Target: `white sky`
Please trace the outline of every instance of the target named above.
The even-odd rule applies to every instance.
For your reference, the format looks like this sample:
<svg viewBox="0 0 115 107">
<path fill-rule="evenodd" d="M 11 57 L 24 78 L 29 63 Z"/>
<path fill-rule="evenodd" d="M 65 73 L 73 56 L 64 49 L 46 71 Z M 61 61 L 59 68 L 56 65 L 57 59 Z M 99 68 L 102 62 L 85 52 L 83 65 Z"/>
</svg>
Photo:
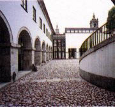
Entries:
<svg viewBox="0 0 115 107">
<path fill-rule="evenodd" d="M 111 1 L 112 0 L 44 0 L 46 7 L 50 17 L 52 23 L 55 30 L 57 24 L 58 24 L 60 31 L 60 33 L 64 33 L 65 27 L 89 27 L 89 23 L 92 18 L 93 12 L 95 15 L 97 19 L 98 17 L 99 21 L 99 26 L 100 26 L 106 22 L 108 14 L 108 11 L 112 8 L 113 4 Z"/>
</svg>

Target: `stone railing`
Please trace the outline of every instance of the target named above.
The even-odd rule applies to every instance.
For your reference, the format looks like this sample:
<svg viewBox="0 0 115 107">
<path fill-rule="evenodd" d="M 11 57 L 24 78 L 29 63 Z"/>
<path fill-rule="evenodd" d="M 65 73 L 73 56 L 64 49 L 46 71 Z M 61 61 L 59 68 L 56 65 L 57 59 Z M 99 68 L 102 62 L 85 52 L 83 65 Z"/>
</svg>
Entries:
<svg viewBox="0 0 115 107">
<path fill-rule="evenodd" d="M 94 32 L 85 40 L 81 46 L 80 51 L 80 56 L 82 56 L 85 52 L 94 47 L 98 45 L 104 41 L 110 38 L 111 36 L 112 38 L 112 35 L 110 31 L 108 29 L 107 31 L 106 24 L 106 23 L 103 25 Z"/>
</svg>

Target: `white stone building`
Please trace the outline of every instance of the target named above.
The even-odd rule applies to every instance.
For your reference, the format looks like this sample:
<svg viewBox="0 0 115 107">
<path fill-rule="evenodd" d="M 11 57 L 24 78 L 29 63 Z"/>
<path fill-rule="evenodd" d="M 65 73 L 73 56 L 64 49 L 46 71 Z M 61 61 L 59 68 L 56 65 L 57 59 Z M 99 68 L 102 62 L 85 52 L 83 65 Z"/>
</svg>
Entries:
<svg viewBox="0 0 115 107">
<path fill-rule="evenodd" d="M 90 28 L 65 28 L 65 38 L 66 42 L 65 40 L 66 44 L 66 59 L 71 58 L 79 58 L 79 50 L 84 40 L 86 40 L 86 38 L 88 38 L 98 27 L 98 19 L 95 18 L 95 15 L 93 15 L 93 17 L 91 21 L 90 22 Z"/>
<path fill-rule="evenodd" d="M 0 1 L 0 82 L 6 82 L 11 80 L 12 73 L 14 72 L 18 75 L 18 71 L 29 70 L 31 69 L 32 64 L 38 65 L 51 59 L 52 57 L 52 36 L 54 33 L 54 32 L 47 10 L 43 1 L 44 0 L 31 0 L 33 1 L 21 0 L 16 1 L 12 0 L 13 1 L 8 0 L 10 1 Z"/>
<path fill-rule="evenodd" d="M 69 59 L 73 58 L 71 59 L 79 58 L 80 54 L 79 56 L 80 53 L 79 50 L 82 44 L 86 38 L 88 38 L 98 27 L 98 19 L 95 18 L 95 15 L 93 15 L 93 17 L 90 22 L 90 27 L 88 28 L 65 28 L 65 32 L 62 34 L 59 33 L 59 30 L 57 26 L 55 31 L 56 33 L 57 34 L 53 35 L 53 58 L 56 59 Z"/>
</svg>

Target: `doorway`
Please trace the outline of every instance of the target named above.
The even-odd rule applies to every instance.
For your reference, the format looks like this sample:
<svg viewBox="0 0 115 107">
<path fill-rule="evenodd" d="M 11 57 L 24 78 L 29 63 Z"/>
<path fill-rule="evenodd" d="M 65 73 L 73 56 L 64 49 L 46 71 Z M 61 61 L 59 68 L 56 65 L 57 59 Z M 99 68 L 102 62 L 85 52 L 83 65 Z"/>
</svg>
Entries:
<svg viewBox="0 0 115 107">
<path fill-rule="evenodd" d="M 20 36 L 19 34 L 18 44 L 21 46 L 18 53 L 18 69 L 19 71 L 30 70 L 31 69 L 32 61 L 32 46 L 31 39 L 29 34 L 26 30 L 22 30 L 24 31 L 21 31 Z"/>
<path fill-rule="evenodd" d="M 4 20 L 0 15 L 0 82 L 7 82 L 11 80 L 11 71 L 10 62 L 11 64 L 10 57 L 11 57 L 10 54 L 10 49 L 11 51 L 10 44 L 10 34 L 7 27 L 6 23 L 4 22 L 5 18 Z"/>
<path fill-rule="evenodd" d="M 69 59 L 75 59 L 76 57 L 76 48 L 70 48 L 68 49 L 69 55 Z"/>
</svg>

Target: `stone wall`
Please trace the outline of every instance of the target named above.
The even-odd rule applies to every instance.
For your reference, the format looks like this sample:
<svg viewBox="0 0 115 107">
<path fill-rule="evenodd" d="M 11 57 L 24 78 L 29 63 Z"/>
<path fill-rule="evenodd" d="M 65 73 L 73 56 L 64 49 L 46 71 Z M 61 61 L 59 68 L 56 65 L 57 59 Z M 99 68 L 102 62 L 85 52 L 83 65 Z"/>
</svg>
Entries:
<svg viewBox="0 0 115 107">
<path fill-rule="evenodd" d="M 111 89 L 115 90 L 114 86 L 115 80 L 115 49 L 114 51 L 115 47 L 115 36 L 114 36 L 109 39 L 108 39 L 95 47 L 93 49 L 89 50 L 89 53 L 88 51 L 81 57 L 80 62 L 80 74 L 83 78 L 92 83 L 98 86 L 100 86 L 104 88 L 110 89 L 111 91 Z"/>
</svg>

